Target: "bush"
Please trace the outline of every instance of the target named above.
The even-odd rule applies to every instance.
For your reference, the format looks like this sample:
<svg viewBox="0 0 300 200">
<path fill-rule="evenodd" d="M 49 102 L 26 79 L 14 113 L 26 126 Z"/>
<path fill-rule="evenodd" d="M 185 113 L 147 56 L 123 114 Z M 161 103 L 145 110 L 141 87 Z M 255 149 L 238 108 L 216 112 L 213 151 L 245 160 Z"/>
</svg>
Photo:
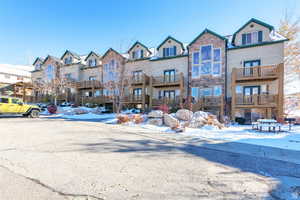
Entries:
<svg viewBox="0 0 300 200">
<path fill-rule="evenodd" d="M 241 117 L 236 117 L 235 120 L 238 124 L 244 125 L 246 121 L 246 119 Z"/>
</svg>

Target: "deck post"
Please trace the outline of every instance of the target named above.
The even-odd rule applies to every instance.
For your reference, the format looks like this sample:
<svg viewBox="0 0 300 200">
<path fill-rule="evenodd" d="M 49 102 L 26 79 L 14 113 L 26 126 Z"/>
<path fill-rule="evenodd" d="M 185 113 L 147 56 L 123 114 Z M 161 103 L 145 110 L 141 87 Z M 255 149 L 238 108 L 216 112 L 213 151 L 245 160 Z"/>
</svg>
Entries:
<svg viewBox="0 0 300 200">
<path fill-rule="evenodd" d="M 149 87 L 149 109 L 152 110 L 152 105 L 153 91 L 153 78 L 154 77 L 150 76 Z"/>
<path fill-rule="evenodd" d="M 277 109 L 278 111 L 277 116 L 278 114 L 277 118 L 282 118 L 284 113 L 283 109 L 284 105 L 283 106 L 284 102 L 284 64 L 282 63 L 278 65 L 278 100 Z"/>
<path fill-rule="evenodd" d="M 236 68 L 233 68 L 232 73 L 231 89 L 231 120 L 234 120 L 235 115 L 235 111 L 236 97 L 235 91 L 236 89 Z"/>
</svg>

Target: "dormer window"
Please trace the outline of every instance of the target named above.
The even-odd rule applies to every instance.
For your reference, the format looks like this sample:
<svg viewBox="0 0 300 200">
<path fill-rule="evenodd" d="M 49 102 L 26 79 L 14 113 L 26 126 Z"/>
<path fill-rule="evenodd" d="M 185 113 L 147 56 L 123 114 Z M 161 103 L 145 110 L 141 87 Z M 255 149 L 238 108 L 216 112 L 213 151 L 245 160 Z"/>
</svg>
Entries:
<svg viewBox="0 0 300 200">
<path fill-rule="evenodd" d="M 246 33 L 242 34 L 242 45 L 247 45 L 261 43 L 263 39 L 263 32 L 261 31 L 254 31 L 256 32 Z"/>
<path fill-rule="evenodd" d="M 71 56 L 66 58 L 65 57 L 64 62 L 66 64 L 72 64 L 72 60 L 73 60 Z"/>
<path fill-rule="evenodd" d="M 41 66 L 41 64 L 36 64 L 35 66 L 35 70 L 40 70 Z"/>
<path fill-rule="evenodd" d="M 97 60 L 95 59 L 91 59 L 88 61 L 88 65 L 91 67 L 93 67 L 97 66 Z"/>
<path fill-rule="evenodd" d="M 163 57 L 177 56 L 176 55 L 176 46 L 172 46 L 172 47 L 163 48 Z"/>
<path fill-rule="evenodd" d="M 137 50 L 132 52 L 132 58 L 135 59 L 140 59 L 144 57 L 144 53 L 142 49 L 141 50 Z"/>
</svg>

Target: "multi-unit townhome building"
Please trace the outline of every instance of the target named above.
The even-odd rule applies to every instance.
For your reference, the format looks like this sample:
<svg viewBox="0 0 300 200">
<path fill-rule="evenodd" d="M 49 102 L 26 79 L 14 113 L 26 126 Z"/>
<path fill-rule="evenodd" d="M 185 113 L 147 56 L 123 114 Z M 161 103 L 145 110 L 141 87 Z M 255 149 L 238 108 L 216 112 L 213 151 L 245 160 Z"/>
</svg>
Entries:
<svg viewBox="0 0 300 200">
<path fill-rule="evenodd" d="M 137 40 L 125 54 L 110 48 L 101 56 L 94 52 L 90 52 L 87 56 L 80 56 L 73 52 L 67 50 L 60 59 L 50 56 L 45 59 L 37 58 L 33 64 L 36 68 L 32 75 L 33 82 L 50 79 L 54 77 L 64 78 L 73 83 L 68 86 L 63 99 L 83 104 L 90 102 L 113 107 L 115 98 L 122 97 L 119 101 L 126 107 L 136 107 L 145 111 L 153 109 L 165 104 L 175 109 L 188 102 L 192 103 L 192 109 L 209 111 L 219 116 L 229 116 L 233 119 L 242 118 L 249 122 L 261 118 L 278 118 L 283 116 L 284 43 L 286 39 L 277 33 L 273 26 L 256 19 L 251 19 L 230 36 L 223 36 L 208 29 L 204 30 L 188 44 L 184 44 L 173 37 L 169 36 L 162 41 L 156 48 L 149 48 Z M 123 88 L 120 92 L 120 83 Z M 120 82 L 121 76 L 124 80 Z"/>
</svg>

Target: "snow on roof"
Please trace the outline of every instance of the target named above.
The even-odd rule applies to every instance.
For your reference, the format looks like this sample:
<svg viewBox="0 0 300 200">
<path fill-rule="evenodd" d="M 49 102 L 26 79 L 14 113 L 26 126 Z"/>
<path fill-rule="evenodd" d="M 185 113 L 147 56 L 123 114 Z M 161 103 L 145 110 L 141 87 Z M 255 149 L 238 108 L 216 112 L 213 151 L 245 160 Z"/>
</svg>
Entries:
<svg viewBox="0 0 300 200">
<path fill-rule="evenodd" d="M 30 66 L 20 65 L 4 64 L 0 64 L 0 73 L 12 74 L 21 76 L 25 76 L 30 77 L 31 75 L 31 71 L 34 70 L 34 67 Z"/>
</svg>

